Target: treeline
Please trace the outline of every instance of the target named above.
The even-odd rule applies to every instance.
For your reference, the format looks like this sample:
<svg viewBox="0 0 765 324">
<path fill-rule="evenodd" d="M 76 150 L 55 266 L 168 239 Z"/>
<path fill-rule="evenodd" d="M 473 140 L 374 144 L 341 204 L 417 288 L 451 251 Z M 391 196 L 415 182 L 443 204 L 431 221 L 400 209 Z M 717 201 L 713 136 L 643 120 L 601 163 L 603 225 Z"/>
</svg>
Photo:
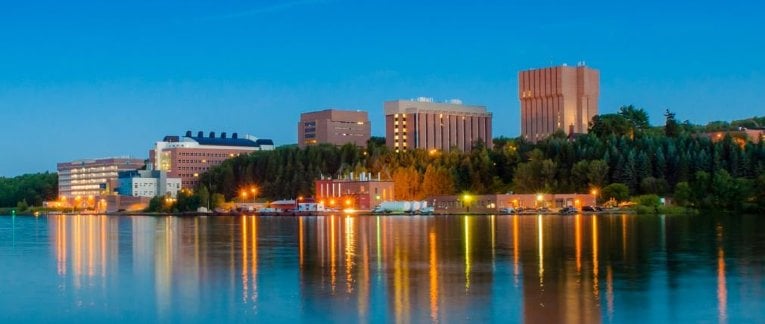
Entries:
<svg viewBox="0 0 765 324">
<path fill-rule="evenodd" d="M 366 147 L 320 145 L 306 148 L 284 147 L 237 157 L 201 176 L 199 190 L 223 194 L 228 200 L 236 197 L 240 188 L 258 187 L 260 198 L 277 199 L 314 195 L 313 181 L 322 176 L 340 177 L 367 172 L 395 181 L 397 199 L 421 199 L 427 196 L 468 192 L 473 194 L 558 192 L 563 193 L 587 193 L 594 189 L 601 189 L 603 199 L 648 194 L 673 196 L 679 189 L 679 200 L 683 205 L 716 208 L 761 206 L 765 179 L 760 175 L 765 173 L 765 146 L 728 137 L 716 142 L 697 132 L 687 123 L 678 123 L 673 113 L 665 111 L 666 124 L 661 127 L 650 127 L 645 110 L 626 105 L 616 114 L 600 115 L 593 120 L 589 134 L 571 138 L 560 132 L 534 145 L 519 138 L 494 138 L 492 150 L 480 142 L 474 143 L 471 152 L 414 150 L 398 153 L 388 150 L 381 138 L 373 138 Z M 703 193 L 717 193 L 713 200 Z"/>
<path fill-rule="evenodd" d="M 56 173 L 46 173 L 27 174 L 11 178 L 0 177 L 0 207 L 17 207 L 22 210 L 26 209 L 29 206 L 41 206 L 44 201 L 57 199 L 58 195 L 58 186 L 57 188 L 58 177 Z"/>
</svg>

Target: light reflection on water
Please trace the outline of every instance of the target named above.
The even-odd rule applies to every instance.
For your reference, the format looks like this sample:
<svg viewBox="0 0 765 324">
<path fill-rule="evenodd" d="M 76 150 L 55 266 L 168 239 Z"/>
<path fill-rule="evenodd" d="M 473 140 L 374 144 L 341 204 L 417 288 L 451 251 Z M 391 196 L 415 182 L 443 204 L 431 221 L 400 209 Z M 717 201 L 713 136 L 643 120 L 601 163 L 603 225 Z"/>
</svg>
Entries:
<svg viewBox="0 0 765 324">
<path fill-rule="evenodd" d="M 254 320 L 304 322 L 328 321 L 351 322 L 479 322 L 579 323 L 650 321 L 713 322 L 764 321 L 765 300 L 765 221 L 755 216 L 484 216 L 427 216 L 217 217 L 112 217 L 100 215 L 0 217 L 0 322 L 159 321 L 209 322 Z"/>
</svg>

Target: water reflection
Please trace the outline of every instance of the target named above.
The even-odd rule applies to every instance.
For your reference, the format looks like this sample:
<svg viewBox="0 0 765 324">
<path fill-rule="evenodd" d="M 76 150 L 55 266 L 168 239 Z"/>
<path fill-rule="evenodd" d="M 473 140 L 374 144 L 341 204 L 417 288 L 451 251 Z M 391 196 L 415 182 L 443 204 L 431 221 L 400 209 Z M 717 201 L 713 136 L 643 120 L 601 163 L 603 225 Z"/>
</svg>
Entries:
<svg viewBox="0 0 765 324">
<path fill-rule="evenodd" d="M 110 317 L 115 309 L 103 301 L 118 299 L 135 315 L 129 320 L 156 319 L 175 321 L 240 321 L 251 319 L 288 321 L 395 322 L 477 322 L 580 323 L 621 322 L 650 316 L 653 321 L 697 321 L 716 317 L 719 323 L 752 318 L 741 306 L 763 306 L 762 267 L 765 262 L 765 236 L 748 228 L 762 228 L 764 221 L 751 217 L 739 222 L 714 220 L 710 218 L 614 216 L 460 216 L 400 217 L 396 216 L 256 217 L 185 218 L 171 217 L 115 217 L 84 215 L 47 217 L 47 245 L 51 247 L 49 275 L 55 276 L 60 294 L 42 296 L 68 306 L 70 317 L 85 312 Z M 718 305 L 707 310 L 698 304 Z M 16 248 L 16 242 L 0 249 Z M 23 233 L 15 231 L 17 242 Z"/>
</svg>

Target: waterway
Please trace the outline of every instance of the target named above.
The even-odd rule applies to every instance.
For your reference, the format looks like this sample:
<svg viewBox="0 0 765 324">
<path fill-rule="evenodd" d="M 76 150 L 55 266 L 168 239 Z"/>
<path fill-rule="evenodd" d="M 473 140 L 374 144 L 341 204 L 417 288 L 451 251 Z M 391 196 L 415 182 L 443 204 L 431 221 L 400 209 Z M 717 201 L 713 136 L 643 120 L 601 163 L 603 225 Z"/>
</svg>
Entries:
<svg viewBox="0 0 765 324">
<path fill-rule="evenodd" d="M 92 322 L 129 323 L 153 322 L 218 323 L 247 321 L 305 323 L 338 322 L 387 323 L 391 322 L 488 323 L 691 323 L 765 322 L 765 217 L 737 215 L 653 216 L 632 215 L 508 216 L 364 216 L 248 217 L 44 216 L 0 216 L 0 323 L 43 323 Z"/>
</svg>

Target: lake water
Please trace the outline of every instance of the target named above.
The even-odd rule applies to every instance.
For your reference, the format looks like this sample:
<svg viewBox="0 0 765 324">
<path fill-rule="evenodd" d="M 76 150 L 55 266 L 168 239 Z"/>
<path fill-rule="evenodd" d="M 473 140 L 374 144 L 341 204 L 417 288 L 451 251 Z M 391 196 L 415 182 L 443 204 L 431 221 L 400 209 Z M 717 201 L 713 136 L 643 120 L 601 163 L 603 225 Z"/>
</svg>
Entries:
<svg viewBox="0 0 765 324">
<path fill-rule="evenodd" d="M 347 216 L 289 217 L 121 217 L 84 215 L 80 216 L 0 216 L 0 322 L 102 322 L 119 323 L 164 322 L 363 322 L 440 322 L 613 323 L 765 322 L 765 216 L 633 216 Z"/>
</svg>

